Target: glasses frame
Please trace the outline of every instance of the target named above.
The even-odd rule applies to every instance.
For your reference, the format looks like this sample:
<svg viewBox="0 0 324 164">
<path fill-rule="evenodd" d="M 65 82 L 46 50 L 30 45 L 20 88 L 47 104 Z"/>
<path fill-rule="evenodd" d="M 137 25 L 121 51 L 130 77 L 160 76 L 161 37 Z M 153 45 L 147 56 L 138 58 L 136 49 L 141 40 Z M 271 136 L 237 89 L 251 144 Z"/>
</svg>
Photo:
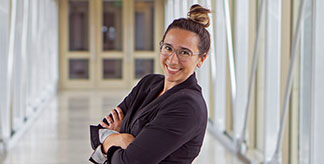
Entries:
<svg viewBox="0 0 324 164">
<path fill-rule="evenodd" d="M 180 59 L 182 61 L 187 61 L 182 58 L 178 56 L 180 56 L 179 53 L 181 49 L 175 49 L 171 44 L 165 43 L 162 41 L 161 40 L 160 45 L 160 54 L 164 56 L 170 56 L 175 52 L 179 60 Z M 162 52 L 162 46 L 165 46 L 163 45 L 167 45 L 171 47 L 172 48 L 172 52 L 170 54 L 166 55 L 167 54 L 163 55 L 161 52 Z M 194 55 L 199 55 L 202 53 L 193 52 L 189 49 L 188 49 L 190 52 L 190 56 L 188 57 L 192 57 Z"/>
</svg>

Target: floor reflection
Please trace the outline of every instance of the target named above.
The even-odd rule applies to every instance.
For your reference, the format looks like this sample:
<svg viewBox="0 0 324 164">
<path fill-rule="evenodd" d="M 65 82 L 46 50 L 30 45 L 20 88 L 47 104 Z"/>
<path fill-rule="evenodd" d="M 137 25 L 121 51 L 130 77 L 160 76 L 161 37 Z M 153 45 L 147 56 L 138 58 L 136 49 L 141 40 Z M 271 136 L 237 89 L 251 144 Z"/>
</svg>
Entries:
<svg viewBox="0 0 324 164">
<path fill-rule="evenodd" d="M 92 151 L 89 142 L 89 124 L 97 124 L 103 117 L 107 113 L 117 105 L 128 93 L 128 91 L 122 90 L 113 90 L 111 91 L 62 91 L 46 105 L 46 109 L 43 110 L 39 118 L 36 119 L 31 128 L 27 130 L 26 134 L 21 138 L 11 150 L 0 158 L 0 163 L 3 164 L 89 164 L 88 158 Z M 241 162 L 217 141 L 214 137 L 207 133 L 201 153 L 194 162 L 194 164 L 240 164 Z"/>
</svg>

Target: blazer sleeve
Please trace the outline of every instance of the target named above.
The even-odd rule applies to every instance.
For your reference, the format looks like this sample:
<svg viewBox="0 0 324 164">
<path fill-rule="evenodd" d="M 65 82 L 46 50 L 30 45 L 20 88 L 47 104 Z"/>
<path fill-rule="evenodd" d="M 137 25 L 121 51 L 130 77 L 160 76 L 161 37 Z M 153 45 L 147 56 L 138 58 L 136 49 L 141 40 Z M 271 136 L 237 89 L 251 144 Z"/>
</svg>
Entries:
<svg viewBox="0 0 324 164">
<path fill-rule="evenodd" d="M 111 164 L 126 164 L 130 163 L 135 164 L 152 163 L 158 163 L 164 159 L 187 142 L 197 133 L 197 129 L 199 124 L 199 116 L 197 117 L 195 113 L 195 108 L 199 107 L 199 102 L 198 105 L 192 97 L 182 93 L 180 96 L 178 93 L 168 98 L 168 101 L 165 101 L 161 104 L 159 113 L 157 115 L 151 122 L 145 125 L 145 126 L 132 143 L 125 149 L 118 148 L 114 153 L 108 161 L 111 161 Z"/>
</svg>

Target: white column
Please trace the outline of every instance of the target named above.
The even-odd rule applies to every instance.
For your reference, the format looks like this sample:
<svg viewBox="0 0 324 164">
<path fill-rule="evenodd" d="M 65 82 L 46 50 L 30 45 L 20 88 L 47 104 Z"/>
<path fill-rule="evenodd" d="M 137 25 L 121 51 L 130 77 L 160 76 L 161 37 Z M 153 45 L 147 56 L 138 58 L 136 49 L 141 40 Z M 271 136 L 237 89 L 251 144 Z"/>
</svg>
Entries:
<svg viewBox="0 0 324 164">
<path fill-rule="evenodd" d="M 324 45 L 323 47 L 324 39 L 324 9 L 323 11 L 324 5 L 324 1 L 320 0 L 314 0 L 313 7 L 313 37 L 314 37 L 313 42 L 313 62 L 312 93 L 313 100 L 312 101 L 312 109 L 313 113 L 312 122 L 312 134 L 311 138 L 312 142 L 311 157 L 311 163 L 313 164 L 324 163 L 324 133 L 323 126 L 324 128 L 324 109 L 323 111 L 324 103 L 324 72 L 323 74 L 324 68 Z"/>
<path fill-rule="evenodd" d="M 10 17 L 9 10 L 9 0 L 2 0 L 0 3 L 0 21 L 1 19 L 0 26 L 0 78 L 0 111 L 0 139 L 3 143 L 3 139 L 5 141 L 9 136 L 10 132 L 9 127 L 9 116 L 8 101 L 9 103 L 8 96 L 8 66 L 8 62 L 9 30 L 9 15 Z M 0 142 L 0 152 L 2 151 L 3 147 L 1 141 Z"/>
<path fill-rule="evenodd" d="M 266 1 L 266 20 L 265 39 L 266 37 L 265 46 L 265 74 L 264 111 L 264 156 L 266 162 L 270 161 L 275 151 L 276 147 L 278 131 L 280 126 L 280 87 L 281 65 L 281 4 L 281 0 L 273 0 L 271 1 Z"/>
<path fill-rule="evenodd" d="M 234 102 L 235 107 L 232 109 L 235 109 L 234 114 L 234 134 L 236 138 L 239 138 L 242 133 L 244 122 L 244 115 L 248 94 L 248 80 L 249 74 L 248 76 L 249 52 L 249 0 L 239 0 L 241 1 L 236 1 L 235 6 L 235 17 L 234 15 L 235 21 L 235 31 L 234 37 L 235 35 L 234 43 L 236 71 L 236 84 L 237 86 L 235 104 Z"/>
<path fill-rule="evenodd" d="M 200 85 L 202 86 L 203 94 L 204 97 L 207 104 L 209 110 L 213 107 L 209 106 L 211 105 L 210 99 L 211 100 L 213 90 L 211 89 L 213 88 L 211 84 L 212 83 L 212 79 L 211 72 L 215 71 L 215 66 L 216 68 L 215 61 L 214 41 L 213 14 L 211 14 L 209 15 L 210 19 L 210 25 L 207 29 L 209 32 L 211 41 L 211 45 L 208 56 L 207 57 L 204 63 L 200 69 L 199 70 L 197 75 L 198 75 Z M 213 8 L 211 2 L 209 0 L 205 0 L 203 6 L 209 9 Z"/>
<path fill-rule="evenodd" d="M 26 30 L 25 32 L 23 28 L 28 28 L 23 24 L 26 23 L 24 24 L 28 23 L 23 21 L 26 17 L 25 8 L 23 8 L 29 6 L 24 4 L 25 1 L 17 1 L 17 8 L 16 23 L 14 49 L 14 56 L 13 69 L 12 94 L 12 101 L 10 102 L 12 105 L 12 130 L 16 132 L 17 131 L 21 128 L 24 122 L 25 110 L 26 106 L 25 99 L 24 93 L 25 95 L 25 88 L 24 78 L 26 75 L 24 65 L 25 67 L 25 58 L 23 55 L 23 53 L 26 57 L 25 51 L 26 52 L 23 48 L 24 44 L 24 40 L 26 41 L 24 37 L 24 34 L 26 37 Z"/>
<path fill-rule="evenodd" d="M 312 26 L 313 28 L 312 19 L 312 13 L 313 15 L 312 6 L 312 1 L 307 0 L 305 5 L 305 12 L 304 21 L 302 25 L 301 36 L 300 72 L 300 106 L 299 113 L 300 111 L 299 128 L 299 164 L 309 164 L 310 162 L 311 151 L 310 150 L 311 123 L 312 110 L 311 112 L 312 105 L 311 107 L 312 102 L 312 54 L 312 38 Z"/>
<path fill-rule="evenodd" d="M 27 25 L 28 27 L 26 40 L 26 52 L 25 52 L 27 56 L 26 59 L 26 84 L 25 82 L 26 88 L 26 104 L 27 104 L 26 108 L 26 112 L 25 114 L 27 118 L 31 116 L 33 111 L 33 109 L 31 105 L 31 103 L 33 100 L 33 98 L 31 94 L 31 81 L 32 75 L 31 70 L 32 64 L 33 58 L 32 60 L 33 53 L 33 49 L 31 48 L 33 44 L 32 37 L 33 37 L 32 30 L 33 32 L 32 25 L 34 17 L 33 16 L 33 12 L 35 1 L 29 1 L 28 10 L 29 10 L 28 17 L 28 21 Z"/>
<path fill-rule="evenodd" d="M 181 17 L 181 13 L 180 9 L 182 6 L 180 4 L 181 0 L 173 0 L 173 7 L 172 5 L 173 9 L 174 15 L 173 19 L 177 19 Z"/>
<path fill-rule="evenodd" d="M 182 3 L 182 16 L 185 18 L 187 18 L 187 14 L 189 11 L 190 7 L 188 3 L 188 0 L 183 0 Z"/>
<path fill-rule="evenodd" d="M 173 11 L 174 5 L 173 0 L 166 0 L 165 3 L 165 31 L 169 25 L 170 24 L 172 23 L 174 16 L 174 11 L 173 13 L 174 9 Z"/>
<path fill-rule="evenodd" d="M 214 102 L 214 119 L 217 130 L 225 131 L 226 115 L 226 84 L 227 86 L 226 79 L 226 39 L 225 24 L 224 7 L 223 0 L 216 0 L 214 8 L 215 13 L 215 34 L 214 32 L 215 38 L 215 42 L 213 46 L 215 46 L 215 56 L 211 55 L 212 65 L 214 61 L 216 66 L 217 67 L 212 67 L 212 76 L 213 80 L 212 83 L 214 87 L 213 91 L 215 99 Z"/>
<path fill-rule="evenodd" d="M 20 97 L 22 101 L 21 102 L 22 112 L 22 116 L 25 118 L 27 118 L 27 110 L 28 106 L 27 101 L 27 80 L 28 76 L 27 67 L 27 57 L 28 51 L 27 47 L 28 37 L 29 25 L 28 27 L 29 21 L 29 16 L 30 18 L 29 12 L 30 14 L 29 9 L 30 1 L 28 0 L 24 0 L 23 7 L 23 14 L 22 33 L 22 39 L 21 58 L 21 62 L 22 60 L 21 67 L 21 82 L 20 84 L 22 88 L 21 87 Z"/>
<path fill-rule="evenodd" d="M 11 93 L 12 84 L 13 72 L 14 57 L 15 41 L 16 21 L 16 17 L 17 11 L 16 13 L 17 7 L 17 2 L 16 0 L 12 0 L 11 3 L 10 23 L 9 36 L 9 42 L 8 57 L 6 62 L 7 64 L 6 72 L 4 80 L 5 78 L 5 84 L 6 88 L 4 94 L 5 92 L 6 99 L 4 103 L 4 108 L 2 114 L 3 118 L 2 122 L 4 126 L 3 125 L 2 135 L 2 139 L 6 142 L 9 140 L 10 136 L 10 117 L 10 106 L 12 94 Z"/>
</svg>

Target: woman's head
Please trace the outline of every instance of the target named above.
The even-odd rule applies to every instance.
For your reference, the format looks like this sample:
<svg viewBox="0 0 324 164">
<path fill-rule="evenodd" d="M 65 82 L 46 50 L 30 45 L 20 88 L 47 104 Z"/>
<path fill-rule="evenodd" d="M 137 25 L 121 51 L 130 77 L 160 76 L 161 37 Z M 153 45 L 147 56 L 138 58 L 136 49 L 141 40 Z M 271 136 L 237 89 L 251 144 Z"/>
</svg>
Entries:
<svg viewBox="0 0 324 164">
<path fill-rule="evenodd" d="M 178 84 L 185 80 L 194 72 L 196 67 L 200 67 L 206 58 L 210 47 L 210 36 L 208 32 L 205 28 L 209 26 L 209 20 L 208 13 L 211 12 L 207 9 L 203 8 L 199 5 L 193 5 L 191 8 L 187 19 L 182 18 L 175 20 L 170 24 L 165 33 L 161 42 L 161 52 L 160 58 L 161 66 L 165 76 L 165 80 L 171 83 Z"/>
<path fill-rule="evenodd" d="M 191 6 L 190 10 L 187 15 L 188 15 L 188 18 L 182 18 L 174 20 L 168 27 L 164 34 L 161 42 L 164 42 L 164 40 L 167 34 L 171 29 L 178 28 L 184 30 L 190 31 L 198 35 L 199 39 L 198 46 L 200 57 L 207 55 L 210 47 L 210 35 L 209 33 L 206 29 L 210 24 L 208 13 L 210 13 L 210 10 L 202 7 L 202 6 L 201 6 L 197 4 Z"/>
</svg>

